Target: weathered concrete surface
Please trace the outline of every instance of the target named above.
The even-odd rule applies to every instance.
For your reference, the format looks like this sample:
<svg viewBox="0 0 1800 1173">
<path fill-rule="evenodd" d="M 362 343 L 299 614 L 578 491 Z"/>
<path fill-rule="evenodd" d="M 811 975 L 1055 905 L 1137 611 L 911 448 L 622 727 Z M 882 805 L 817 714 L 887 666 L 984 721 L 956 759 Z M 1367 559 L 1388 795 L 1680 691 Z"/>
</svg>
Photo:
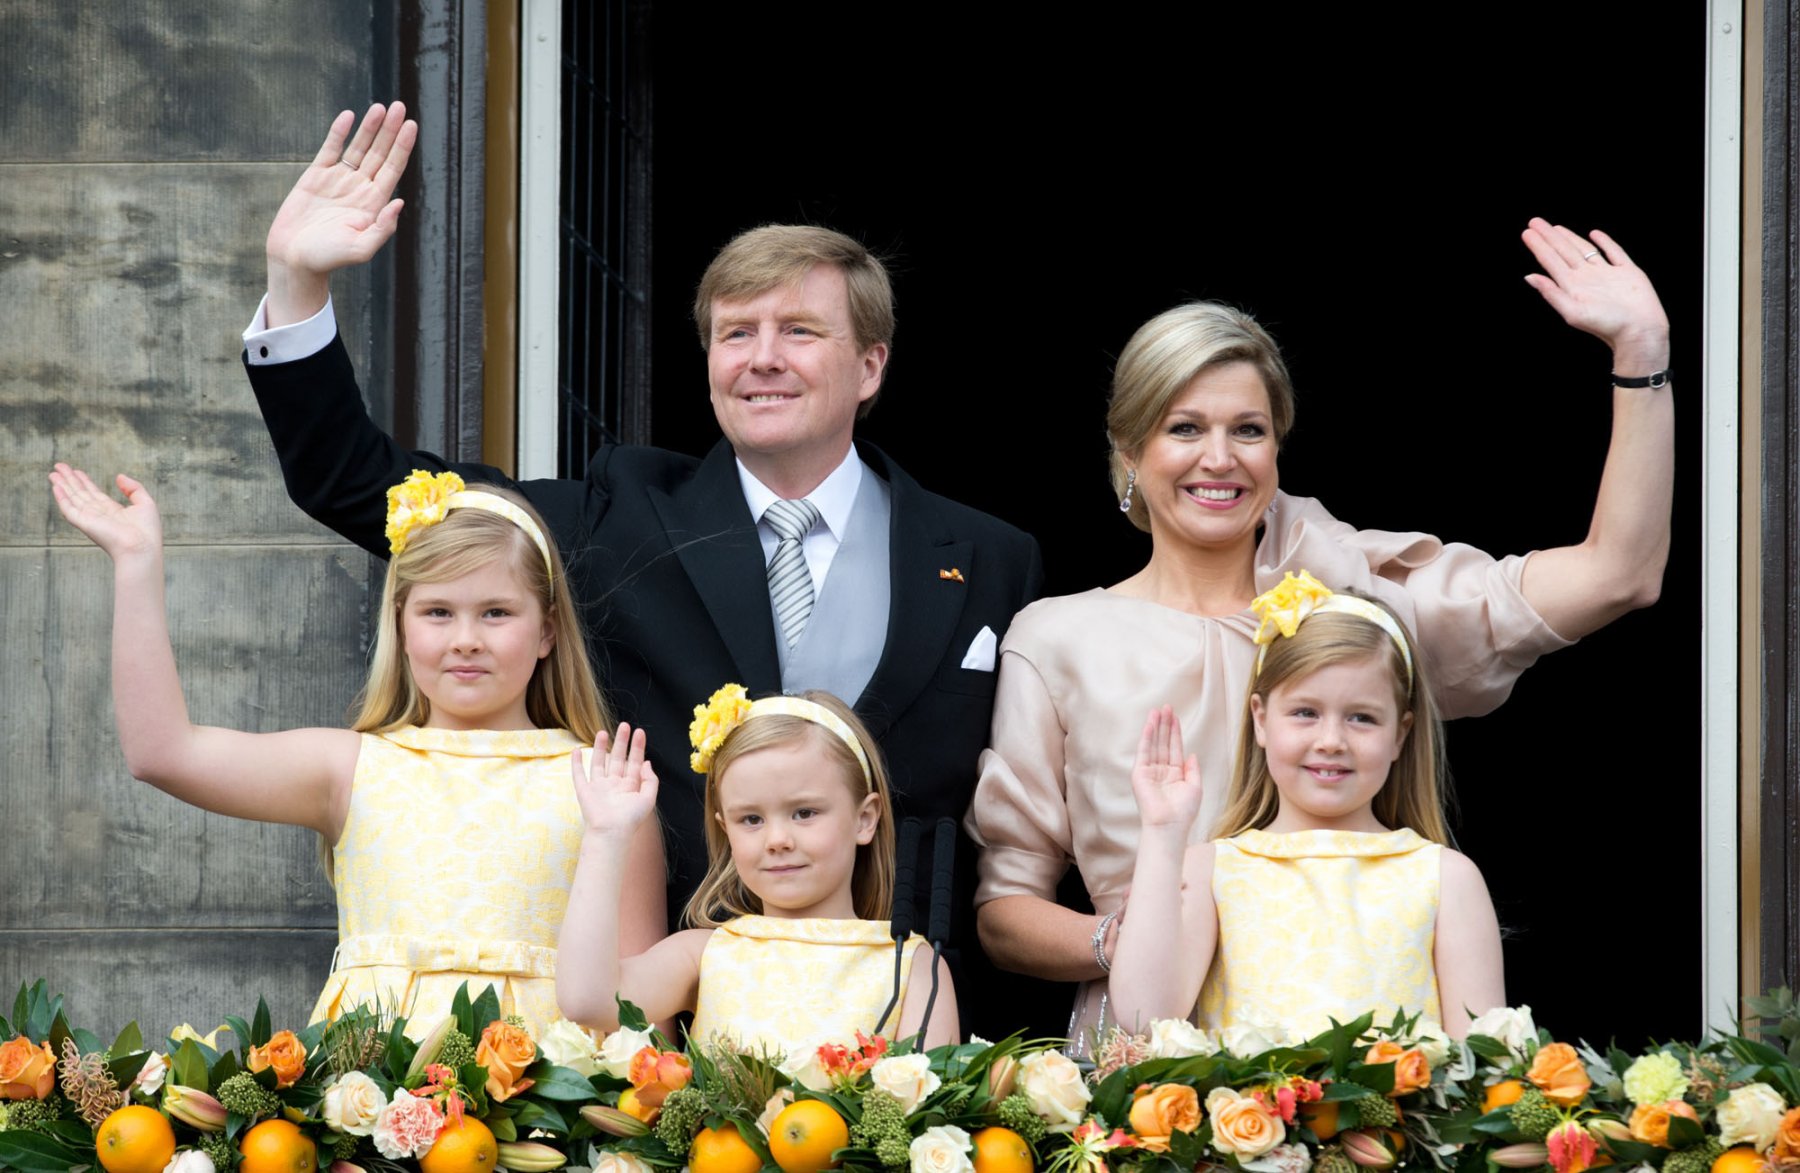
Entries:
<svg viewBox="0 0 1800 1173">
<path fill-rule="evenodd" d="M 332 112 L 365 104 L 370 89 L 371 7 L 369 0 L 314 0 L 308 4 L 224 3 L 214 0 L 152 0 L 130 4 L 59 3 L 54 0 L 9 0 L 0 12 L 0 157 L 12 162 L 79 161 L 271 160 L 312 157 Z"/>
<path fill-rule="evenodd" d="M 164 509 L 172 632 L 193 719 L 255 730 L 342 722 L 362 676 L 371 563 L 290 506 L 239 361 L 239 336 L 264 288 L 262 246 L 268 222 L 337 109 L 367 104 L 372 84 L 372 5 L 334 0 L 304 6 L 177 0 L 111 6 L 15 0 L 0 6 L 0 320 L 0 500 L 0 629 L 9 658 L 0 675 L 0 817 L 17 854 L 0 893 L 0 1001 L 38 975 L 66 994 L 75 1019 L 104 1033 L 135 1017 L 151 1036 L 185 1020 L 207 1029 L 266 994 L 279 1022 L 299 1024 L 323 983 L 335 939 L 335 911 L 310 832 L 205 815 L 128 778 L 115 738 L 109 683 L 111 573 L 105 557 L 59 519 L 43 478 L 52 461 L 69 460 L 102 478 L 127 470 L 148 482 Z M 362 272 L 336 282 L 338 317 L 360 370 L 370 371 L 371 280 Z"/>
</svg>

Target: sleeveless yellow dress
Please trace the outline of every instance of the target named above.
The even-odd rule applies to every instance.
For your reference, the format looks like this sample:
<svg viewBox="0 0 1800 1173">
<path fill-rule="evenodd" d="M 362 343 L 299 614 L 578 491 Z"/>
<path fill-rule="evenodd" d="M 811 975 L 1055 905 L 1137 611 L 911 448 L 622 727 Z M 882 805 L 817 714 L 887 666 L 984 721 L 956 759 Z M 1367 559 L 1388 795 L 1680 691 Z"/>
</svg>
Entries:
<svg viewBox="0 0 1800 1173">
<path fill-rule="evenodd" d="M 1409 829 L 1380 833 L 1325 831 L 1274 833 L 1253 830 L 1216 842 L 1212 889 L 1219 920 L 1218 947 L 1199 999 L 1197 1023 L 1210 1031 L 1241 1025 L 1281 1025 L 1301 1039 L 1372 1009 L 1388 1013 L 1399 1007 L 1441 1022 L 1433 954 L 1442 849 Z"/>
<path fill-rule="evenodd" d="M 741 1049 L 785 1054 L 800 1046 L 825 1042 L 852 1043 L 857 1030 L 870 1034 L 895 990 L 895 948 L 888 922 L 849 919 L 743 916 L 714 929 L 702 952 L 697 1003 L 689 1036 L 700 1041 L 729 1040 Z M 915 933 L 902 950 L 899 999 L 883 1033 L 894 1037 L 915 953 L 924 940 Z M 940 1005 L 953 1000 L 947 990 L 940 993 Z"/>
<path fill-rule="evenodd" d="M 557 1016 L 554 987 L 556 944 L 582 837 L 582 819 L 570 778 L 569 757 L 582 743 L 564 730 L 463 731 L 409 727 L 362 737 L 345 825 L 333 853 L 340 939 L 332 973 L 313 1013 L 313 1020 L 330 1019 L 362 1003 L 408 1015 L 408 1034 L 421 1038 L 448 1014 L 455 991 L 466 980 L 472 1000 L 489 984 L 495 988 L 503 1013 L 523 1015 L 535 1037 Z"/>
</svg>

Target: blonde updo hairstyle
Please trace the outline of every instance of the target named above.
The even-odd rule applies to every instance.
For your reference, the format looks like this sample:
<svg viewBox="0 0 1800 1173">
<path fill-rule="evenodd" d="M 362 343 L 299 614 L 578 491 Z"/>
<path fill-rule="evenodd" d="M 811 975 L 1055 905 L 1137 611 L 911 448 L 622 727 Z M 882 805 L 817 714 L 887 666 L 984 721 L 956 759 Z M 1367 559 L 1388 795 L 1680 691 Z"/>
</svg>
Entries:
<svg viewBox="0 0 1800 1173">
<path fill-rule="evenodd" d="M 529 533 L 500 514 L 472 507 L 450 509 L 441 522 L 413 530 L 402 553 L 390 559 L 384 586 L 369 679 L 358 699 L 352 728 L 359 732 L 383 732 L 409 725 L 424 725 L 430 718 L 430 702 L 418 688 L 407 665 L 400 616 L 414 586 L 452 581 L 501 560 L 537 601 L 554 633 L 550 652 L 537 666 L 526 689 L 526 712 L 535 728 L 564 729 L 585 743 L 592 743 L 599 730 L 613 728 L 593 672 L 561 559 L 554 542 L 548 542 L 550 564 Z M 548 538 L 548 530 L 537 513 L 519 494 L 495 486 L 469 484 L 465 488 L 501 497 L 524 511 Z"/>
<path fill-rule="evenodd" d="M 1127 459 L 1135 459 L 1168 412 L 1171 402 L 1207 369 L 1235 362 L 1249 363 L 1258 371 L 1268 395 L 1274 438 L 1279 445 L 1291 430 L 1295 409 L 1293 388 L 1287 369 L 1274 340 L 1249 314 L 1219 302 L 1197 301 L 1177 306 L 1150 319 L 1133 334 L 1116 363 L 1107 416 L 1111 477 L 1115 497 L 1124 498 L 1127 482 Z M 1138 529 L 1149 532 L 1149 516 L 1141 494 L 1133 498 L 1127 516 Z"/>
<path fill-rule="evenodd" d="M 1448 781 L 1441 752 L 1442 727 L 1416 641 L 1398 616 L 1394 618 L 1412 650 L 1412 681 L 1409 689 L 1406 662 L 1390 634 L 1372 621 L 1347 612 L 1315 612 L 1303 620 L 1292 637 L 1275 637 L 1253 679 L 1244 708 L 1238 750 L 1217 837 L 1223 838 L 1270 825 L 1280 811 L 1280 795 L 1269 769 L 1265 750 L 1257 743 L 1249 697 L 1261 697 L 1266 707 L 1274 689 L 1334 666 L 1379 659 L 1393 682 L 1397 721 L 1410 712 L 1412 721 L 1399 754 L 1371 806 L 1375 818 L 1388 829 L 1410 828 L 1431 842 L 1451 844 L 1444 812 Z M 1392 610 L 1376 600 L 1358 595 L 1392 615 Z"/>
<path fill-rule="evenodd" d="M 736 760 L 758 751 L 809 740 L 835 765 L 854 804 L 860 805 L 871 792 L 879 797 L 876 831 L 868 844 L 858 846 L 852 879 L 853 906 L 858 919 L 888 920 L 892 909 L 896 848 L 889 780 L 880 750 L 862 722 L 849 707 L 829 692 L 810 690 L 797 695 L 830 711 L 846 724 L 858 741 L 870 766 L 869 778 L 848 744 L 822 724 L 795 715 L 771 713 L 750 716 L 728 734 L 716 750 L 707 771 L 703 816 L 709 862 L 708 872 L 686 905 L 682 920 L 692 927 L 715 928 L 736 916 L 762 914 L 761 900 L 745 886 L 733 862 L 719 797 L 720 783 Z"/>
</svg>

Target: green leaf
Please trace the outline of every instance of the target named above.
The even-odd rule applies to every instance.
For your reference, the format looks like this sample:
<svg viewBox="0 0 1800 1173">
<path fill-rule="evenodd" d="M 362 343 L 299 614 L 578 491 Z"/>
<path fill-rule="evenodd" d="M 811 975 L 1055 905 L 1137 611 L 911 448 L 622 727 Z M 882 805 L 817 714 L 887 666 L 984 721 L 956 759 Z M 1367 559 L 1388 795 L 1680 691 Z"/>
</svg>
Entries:
<svg viewBox="0 0 1800 1173">
<path fill-rule="evenodd" d="M 1705 1138 L 1704 1130 L 1700 1124 L 1683 1116 L 1671 1115 L 1669 1119 L 1668 1139 L 1670 1148 L 1676 1150 L 1685 1148 L 1701 1143 Z"/>
<path fill-rule="evenodd" d="M 116 1087 L 128 1088 L 150 1057 L 150 1052 L 140 1050 L 108 1061 L 106 1068 L 113 1079 Z"/>
<path fill-rule="evenodd" d="M 649 1026 L 647 1019 L 641 1009 L 621 995 L 615 994 L 619 1009 L 619 1019 L 621 1028 L 642 1031 L 647 1030 Z"/>
<path fill-rule="evenodd" d="M 13 1005 L 12 1020 L 19 1025 L 13 1033 L 23 1033 L 29 1018 L 29 1003 L 27 987 L 22 981 Z"/>
<path fill-rule="evenodd" d="M 134 1021 L 125 1026 L 119 1033 L 110 1049 L 111 1053 L 116 1056 L 122 1056 L 145 1049 L 138 1023 Z"/>
<path fill-rule="evenodd" d="M 45 1123 L 40 1127 L 80 1152 L 85 1153 L 94 1148 L 94 1140 L 93 1131 L 83 1121 L 66 1119 L 57 1119 Z"/>
<path fill-rule="evenodd" d="M 488 984 L 476 998 L 472 1006 L 474 1030 L 469 1035 L 471 1041 L 479 1042 L 482 1034 L 489 1024 L 502 1017 L 498 997 L 493 986 Z"/>
<path fill-rule="evenodd" d="M 1394 1090 L 1395 1064 L 1390 1062 L 1372 1065 L 1353 1064 L 1345 1074 L 1348 1080 L 1379 1094 L 1386 1095 Z"/>
<path fill-rule="evenodd" d="M 242 1069 L 235 1053 L 228 1051 L 219 1055 L 218 1059 L 210 1068 L 210 1082 L 215 1088 L 225 1080 L 238 1073 Z"/>
<path fill-rule="evenodd" d="M 535 1081 L 527 1094 L 532 1097 L 556 1101 L 584 1102 L 593 1099 L 593 1089 L 587 1078 L 567 1067 L 557 1066 L 545 1061 L 539 1061 L 527 1070 L 526 1077 Z"/>
<path fill-rule="evenodd" d="M 560 1109 L 553 1105 L 541 1102 L 523 1105 L 516 1121 L 522 1125 L 528 1122 L 533 1129 L 542 1129 L 564 1137 L 571 1131 L 572 1125 L 569 1118 L 564 1116 Z M 529 1116 L 525 1113 L 524 1108 L 535 1109 Z"/>
<path fill-rule="evenodd" d="M 273 1035 L 270 1014 L 265 1000 L 260 995 L 253 1020 L 249 1042 L 252 1047 L 265 1046 Z"/>
<path fill-rule="evenodd" d="M 1510 1061 L 1511 1053 L 1504 1043 L 1490 1036 L 1469 1033 L 1465 1040 L 1470 1049 L 1479 1057 L 1504 1064 Z"/>
<path fill-rule="evenodd" d="M 1657 1146 L 1629 1140 L 1608 1140 L 1605 1147 L 1614 1157 L 1615 1164 L 1622 1168 L 1627 1167 L 1633 1162 L 1647 1162 L 1660 1151 Z"/>
<path fill-rule="evenodd" d="M 225 1135 L 228 1140 L 235 1139 L 244 1128 L 248 1121 L 248 1117 L 232 1112 L 228 1112 Z"/>
<path fill-rule="evenodd" d="M 53 1052 L 60 1060 L 63 1054 L 63 1040 L 72 1038 L 72 1034 L 63 1015 L 59 1010 L 52 1020 L 45 1034 Z"/>
<path fill-rule="evenodd" d="M 69 1033 L 74 1040 L 79 1050 L 84 1054 L 95 1054 L 103 1052 L 105 1048 L 98 1036 L 83 1028 L 72 1028 Z"/>
<path fill-rule="evenodd" d="M 501 1118 L 490 1117 L 487 1123 L 497 1141 L 510 1142 L 516 1141 L 518 1134 L 514 1122 L 511 1118 L 499 1117 Z"/>
<path fill-rule="evenodd" d="M 247 1051 L 252 1035 L 249 1027 L 241 1017 L 228 1015 L 225 1019 L 226 1024 L 239 1044 L 239 1049 Z"/>
<path fill-rule="evenodd" d="M 93 1163 L 94 1155 L 91 1147 L 85 1151 L 79 1150 L 55 1138 L 31 1131 L 0 1131 L 0 1166 L 21 1173 L 62 1173 L 75 1168 Z"/>
<path fill-rule="evenodd" d="M 451 1012 L 457 1023 L 457 1029 L 473 1041 L 479 1036 L 474 1027 L 472 1007 L 468 995 L 467 981 L 459 985 L 453 997 Z"/>
<path fill-rule="evenodd" d="M 178 1085 L 209 1093 L 211 1088 L 205 1059 L 197 1042 L 192 1039 L 185 1039 L 171 1060 L 172 1080 Z"/>
</svg>

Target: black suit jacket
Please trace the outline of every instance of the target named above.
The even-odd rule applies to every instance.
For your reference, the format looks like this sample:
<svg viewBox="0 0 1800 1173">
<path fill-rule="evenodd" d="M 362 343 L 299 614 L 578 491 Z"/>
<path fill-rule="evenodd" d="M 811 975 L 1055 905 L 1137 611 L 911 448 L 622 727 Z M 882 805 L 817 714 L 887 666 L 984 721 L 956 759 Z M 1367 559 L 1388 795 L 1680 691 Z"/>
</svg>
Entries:
<svg viewBox="0 0 1800 1173">
<path fill-rule="evenodd" d="M 316 355 L 290 364 L 247 367 L 292 498 L 306 513 L 378 556 L 385 557 L 385 490 L 415 468 L 457 470 L 465 479 L 514 486 L 540 510 L 564 555 L 604 689 L 619 716 L 645 729 L 661 786 L 659 801 L 669 852 L 669 910 L 674 918 L 706 869 L 701 779 L 688 765 L 687 727 L 694 707 L 725 682 L 744 683 L 752 696 L 780 692 L 780 676 L 763 552 L 741 490 L 731 449 L 723 440 L 702 460 L 652 448 L 611 445 L 594 457 L 585 480 L 515 481 L 487 465 L 450 465 L 432 454 L 405 451 L 369 420 L 341 341 Z M 892 777 L 900 817 L 961 818 L 973 793 L 978 755 L 988 742 L 996 672 L 961 668 L 961 660 L 984 625 L 1003 636 L 1012 615 L 1040 592 L 1041 564 L 1036 541 L 1013 526 L 924 490 L 874 446 L 858 444 L 860 455 L 891 486 L 891 608 L 886 644 L 875 673 L 854 707 L 882 745 Z M 953 942 L 973 951 L 973 848 L 965 839 L 959 854 Z M 924 929 L 930 869 L 921 867 L 918 885 L 919 928 Z M 987 980 L 970 972 L 961 991 L 967 1007 L 973 982 Z"/>
</svg>

